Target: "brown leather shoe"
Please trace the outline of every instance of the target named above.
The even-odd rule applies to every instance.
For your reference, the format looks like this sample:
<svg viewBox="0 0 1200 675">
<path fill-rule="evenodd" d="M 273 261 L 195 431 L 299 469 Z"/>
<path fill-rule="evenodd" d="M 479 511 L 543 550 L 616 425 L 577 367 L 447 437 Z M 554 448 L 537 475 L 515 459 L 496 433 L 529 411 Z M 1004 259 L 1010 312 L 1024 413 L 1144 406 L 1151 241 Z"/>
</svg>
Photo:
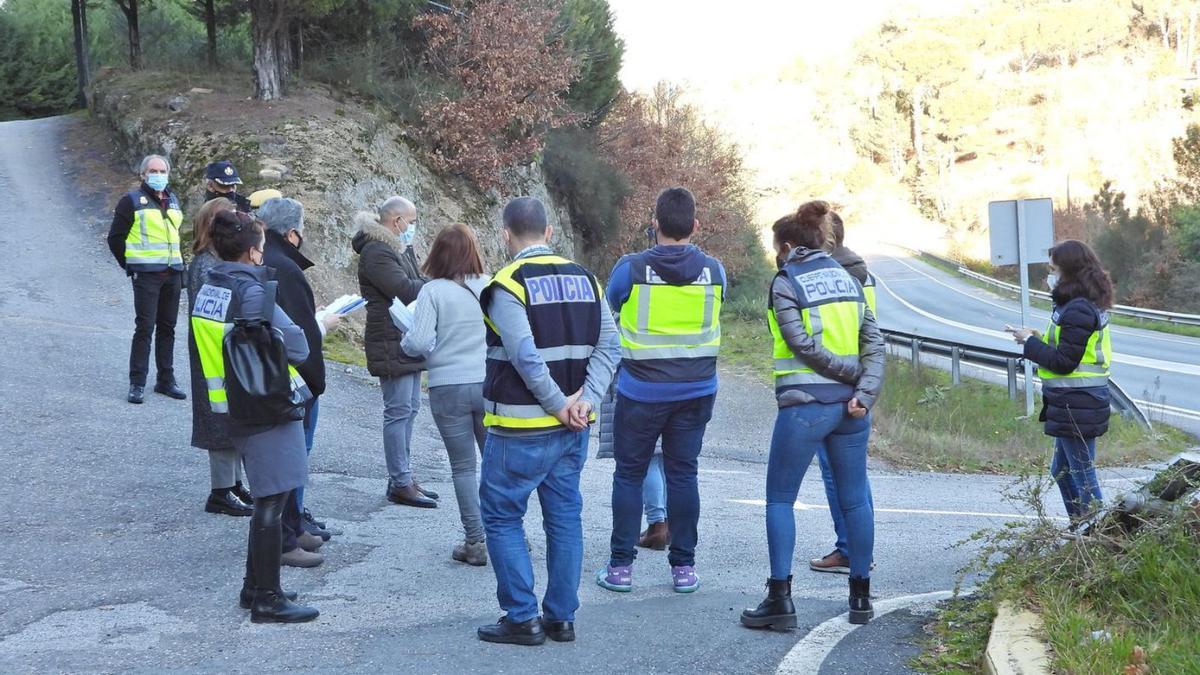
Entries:
<svg viewBox="0 0 1200 675">
<path fill-rule="evenodd" d="M 316 567 L 320 565 L 324 562 L 324 556 L 318 553 L 306 551 L 302 548 L 298 546 L 293 550 L 283 553 L 281 557 L 281 565 L 285 566 L 307 568 Z"/>
<path fill-rule="evenodd" d="M 415 485 L 402 486 L 391 485 L 388 490 L 387 495 L 388 500 L 394 503 L 421 508 L 437 508 L 439 502 L 424 495 Z"/>
<path fill-rule="evenodd" d="M 315 552 L 323 545 L 324 540 L 320 537 L 305 531 L 296 537 L 298 545 L 304 550 L 310 552 Z"/>
<path fill-rule="evenodd" d="M 646 548 L 656 550 L 665 550 L 670 543 L 671 538 L 667 521 L 650 524 L 647 529 L 641 533 L 637 546 L 642 548 Z"/>
<path fill-rule="evenodd" d="M 847 557 L 836 549 L 823 557 L 810 560 L 810 569 L 817 572 L 845 574 L 850 574 L 849 561 Z"/>
</svg>

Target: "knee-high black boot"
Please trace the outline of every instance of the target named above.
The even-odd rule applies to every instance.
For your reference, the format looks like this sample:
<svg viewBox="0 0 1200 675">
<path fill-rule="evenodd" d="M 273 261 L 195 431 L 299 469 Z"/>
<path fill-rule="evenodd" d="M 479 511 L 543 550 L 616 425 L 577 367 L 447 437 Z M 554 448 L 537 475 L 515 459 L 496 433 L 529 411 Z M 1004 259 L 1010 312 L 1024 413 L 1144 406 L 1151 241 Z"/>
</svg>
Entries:
<svg viewBox="0 0 1200 675">
<path fill-rule="evenodd" d="M 780 580 L 769 578 L 766 585 L 768 590 L 767 598 L 759 604 L 758 608 L 744 610 L 741 615 L 741 624 L 751 628 L 768 628 L 774 630 L 788 630 L 796 628 L 797 620 L 794 606 L 791 596 L 791 584 L 792 578 L 790 574 L 786 580 Z"/>
<path fill-rule="evenodd" d="M 252 516 L 248 560 L 248 576 L 252 574 L 254 583 L 254 592 L 251 607 L 251 621 L 257 623 L 298 623 L 314 620 L 320 614 L 315 608 L 299 605 L 291 601 L 283 592 L 280 586 L 281 528 L 281 515 L 289 492 L 256 499 Z"/>
<path fill-rule="evenodd" d="M 255 581 L 252 558 L 251 541 L 247 543 L 246 565 L 246 570 L 244 575 L 243 586 L 239 594 L 239 607 L 246 610 L 251 609 L 254 597 L 254 593 L 257 585 Z M 295 592 L 285 592 L 283 594 L 288 600 L 295 601 L 299 595 Z"/>
<path fill-rule="evenodd" d="M 873 618 L 874 614 L 870 598 L 870 579 L 861 577 L 849 577 L 849 623 L 854 624 L 867 624 Z"/>
</svg>

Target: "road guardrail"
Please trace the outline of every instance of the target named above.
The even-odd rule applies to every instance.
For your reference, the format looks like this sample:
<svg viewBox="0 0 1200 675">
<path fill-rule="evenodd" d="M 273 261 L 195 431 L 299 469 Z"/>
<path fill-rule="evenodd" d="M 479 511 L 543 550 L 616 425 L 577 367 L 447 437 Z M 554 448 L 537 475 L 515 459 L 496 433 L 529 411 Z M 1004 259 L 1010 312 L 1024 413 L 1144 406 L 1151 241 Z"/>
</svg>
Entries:
<svg viewBox="0 0 1200 675">
<path fill-rule="evenodd" d="M 1161 321 L 1178 325 L 1200 326 L 1200 315 L 1195 314 L 1179 313 L 1122 305 L 1116 305 L 1108 311 L 1113 314 L 1149 321 Z M 1020 289 L 1018 285 L 1007 282 L 976 272 L 965 267 L 958 262 L 933 253 L 897 244 L 891 245 L 938 261 L 955 268 L 960 275 L 1019 295 Z M 1051 300 L 1049 292 L 1036 290 L 1031 288 L 1029 292 L 1031 296 L 1047 301 Z"/>
<path fill-rule="evenodd" d="M 921 354 L 929 354 L 949 358 L 952 384 L 961 385 L 961 368 L 963 362 L 972 365 L 1004 368 L 1007 375 L 1009 400 L 1018 400 L 1018 374 L 1022 369 L 1024 359 L 1021 353 L 957 342 L 930 338 L 901 331 L 881 329 L 887 344 L 908 347 L 911 351 L 911 361 L 913 369 L 920 369 Z M 1146 430 L 1152 429 L 1150 420 L 1138 404 L 1118 384 L 1111 376 L 1108 381 L 1111 405 L 1114 411 L 1134 421 Z"/>
</svg>

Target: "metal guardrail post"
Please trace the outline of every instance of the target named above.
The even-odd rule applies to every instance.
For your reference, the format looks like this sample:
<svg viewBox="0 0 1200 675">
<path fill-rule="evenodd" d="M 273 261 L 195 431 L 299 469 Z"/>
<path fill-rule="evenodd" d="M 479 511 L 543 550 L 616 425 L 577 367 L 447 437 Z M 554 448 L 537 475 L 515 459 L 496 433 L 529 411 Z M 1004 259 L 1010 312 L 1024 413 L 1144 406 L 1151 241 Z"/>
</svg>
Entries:
<svg viewBox="0 0 1200 675">
<path fill-rule="evenodd" d="M 961 348 L 957 346 L 953 346 L 951 349 L 951 369 L 952 383 L 955 387 L 961 384 Z"/>
<path fill-rule="evenodd" d="M 1009 400 L 1017 400 L 1017 360 L 1014 358 L 1007 358 L 1006 365 L 1008 384 L 1008 390 Z"/>
<path fill-rule="evenodd" d="M 911 343 L 911 366 L 914 372 L 919 372 L 920 366 L 920 356 L 921 340 L 913 339 Z"/>
</svg>

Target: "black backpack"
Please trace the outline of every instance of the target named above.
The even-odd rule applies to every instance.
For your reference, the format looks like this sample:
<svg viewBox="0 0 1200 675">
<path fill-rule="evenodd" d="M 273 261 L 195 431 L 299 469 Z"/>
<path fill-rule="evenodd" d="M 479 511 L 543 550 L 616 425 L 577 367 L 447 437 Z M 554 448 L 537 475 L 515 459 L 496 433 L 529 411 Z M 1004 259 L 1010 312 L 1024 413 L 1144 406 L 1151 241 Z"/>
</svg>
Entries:
<svg viewBox="0 0 1200 675">
<path fill-rule="evenodd" d="M 286 349 L 282 334 L 271 326 L 277 289 L 277 281 L 268 281 L 266 287 L 263 316 L 249 318 L 242 317 L 233 319 L 233 328 L 226 333 L 223 343 L 223 355 L 229 414 L 233 420 L 246 425 L 271 425 L 304 419 L 304 398 L 302 392 L 292 388 Z"/>
</svg>

